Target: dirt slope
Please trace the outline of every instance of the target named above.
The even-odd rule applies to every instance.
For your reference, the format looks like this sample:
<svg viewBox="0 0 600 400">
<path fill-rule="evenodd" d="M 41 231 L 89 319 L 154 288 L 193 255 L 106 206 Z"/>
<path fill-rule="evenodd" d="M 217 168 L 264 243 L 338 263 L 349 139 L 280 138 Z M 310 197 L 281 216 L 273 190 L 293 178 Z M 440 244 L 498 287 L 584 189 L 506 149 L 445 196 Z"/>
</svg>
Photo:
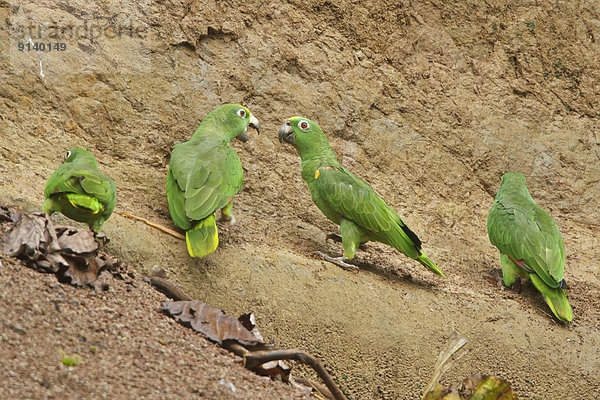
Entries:
<svg viewBox="0 0 600 400">
<path fill-rule="evenodd" d="M 153 3 L 81 2 L 2 3 L 0 111 L 0 200 L 33 209 L 40 207 L 45 181 L 70 147 L 83 146 L 96 153 L 101 169 L 114 177 L 119 188 L 118 209 L 170 225 L 165 192 L 166 167 L 172 145 L 189 137 L 203 116 L 222 102 L 241 102 L 261 120 L 261 134 L 244 144 L 235 142 L 245 169 L 245 189 L 234 199 L 238 225 L 222 227 L 220 249 L 201 261 L 188 258 L 183 243 L 115 214 L 104 226 L 113 251 L 145 273 L 158 263 L 198 298 L 235 314 L 253 309 L 261 318 L 262 333 L 285 347 L 299 347 L 322 356 L 348 396 L 363 399 L 414 399 L 426 384 L 438 353 L 454 328 L 468 338 L 470 351 L 445 379 L 451 383 L 473 372 L 496 373 L 512 381 L 521 398 L 593 398 L 600 395 L 596 370 L 600 369 L 600 276 L 598 265 L 600 186 L 600 45 L 600 10 L 594 1 L 544 3 L 507 1 L 491 4 L 474 0 L 453 2 L 370 1 L 358 6 L 351 2 L 308 1 L 287 3 L 162 1 Z M 297 114 L 319 121 L 344 165 L 369 182 L 423 240 L 425 252 L 443 269 L 449 279 L 440 279 L 386 246 L 371 244 L 357 256 L 364 269 L 356 276 L 315 258 L 315 251 L 340 252 L 340 246 L 324 241 L 327 233 L 338 231 L 312 203 L 300 173 L 299 158 L 291 147 L 278 144 L 275 136 L 282 121 Z M 556 323 L 533 288 L 527 283 L 520 294 L 497 287 L 484 276 L 500 263 L 497 252 L 488 242 L 485 221 L 502 174 L 511 169 L 525 173 L 532 196 L 556 219 L 564 238 L 567 254 L 566 278 L 576 321 L 567 328 Z M 83 27 L 86 20 L 104 34 L 81 34 L 73 28 L 60 33 L 69 50 L 41 55 L 44 77 L 40 76 L 39 54 L 16 50 L 26 27 L 49 21 L 59 26 Z"/>
<path fill-rule="evenodd" d="M 81 398 L 164 399 L 198 398 L 205 399 L 305 399 L 309 396 L 302 390 L 258 376 L 243 368 L 240 359 L 158 312 L 158 305 L 165 297 L 143 282 L 140 275 L 124 280 L 108 279 L 109 290 L 97 292 L 58 283 L 54 275 L 41 274 L 8 259 L 3 259 L 0 271 L 0 309 L 2 313 L 2 326 L 0 356 L 5 367 L 1 369 L 0 397 L 4 399 L 77 399 Z M 77 362 L 75 366 L 66 366 L 60 361 L 64 358 Z"/>
</svg>

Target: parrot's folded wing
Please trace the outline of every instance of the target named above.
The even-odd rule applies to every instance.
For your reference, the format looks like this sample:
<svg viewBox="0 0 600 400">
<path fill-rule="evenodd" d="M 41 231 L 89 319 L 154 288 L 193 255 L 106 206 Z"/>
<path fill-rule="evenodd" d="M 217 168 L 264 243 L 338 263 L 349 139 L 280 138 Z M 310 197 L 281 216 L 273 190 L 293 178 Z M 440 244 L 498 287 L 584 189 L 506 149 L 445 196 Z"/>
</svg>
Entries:
<svg viewBox="0 0 600 400">
<path fill-rule="evenodd" d="M 323 200 L 334 210 L 363 228 L 379 237 L 384 241 L 402 251 L 410 257 L 415 258 L 419 256 L 421 243 L 417 236 L 405 225 L 396 212 L 381 199 L 368 184 L 342 168 L 320 168 L 314 186 Z"/>
<path fill-rule="evenodd" d="M 44 196 L 47 198 L 56 193 L 78 193 L 83 194 L 85 193 L 79 182 L 79 177 L 74 174 L 74 169 L 72 164 L 63 164 L 54 172 L 48 180 L 45 187 Z"/>
<path fill-rule="evenodd" d="M 176 184 L 167 182 L 170 188 L 178 187 L 173 190 L 168 189 L 168 196 L 176 203 L 172 206 L 178 216 L 173 219 L 181 217 L 181 200 L 179 191 L 183 192 L 184 212 L 187 220 L 202 220 L 226 205 L 235 194 L 241 189 L 243 182 L 243 173 L 240 160 L 235 150 L 226 143 L 222 143 L 207 150 L 202 148 L 196 149 L 192 146 L 200 146 L 200 144 L 189 145 L 179 154 L 172 156 L 170 171 Z M 195 150 L 193 157 L 185 154 Z"/>
<path fill-rule="evenodd" d="M 46 184 L 45 193 L 46 198 L 55 193 L 70 193 L 83 194 L 95 197 L 102 203 L 106 205 L 114 202 L 116 194 L 116 186 L 113 179 L 93 169 L 86 166 L 82 167 L 75 164 L 67 163 L 60 166 L 50 178 Z"/>
<path fill-rule="evenodd" d="M 115 200 L 116 187 L 112 179 L 100 173 L 91 173 L 86 171 L 81 173 L 80 178 L 79 177 L 81 186 L 87 194 L 97 198 L 101 203 L 108 204 Z"/>
<path fill-rule="evenodd" d="M 188 230 L 191 226 L 190 221 L 185 213 L 185 194 L 179 186 L 173 175 L 172 170 L 170 168 L 167 176 L 167 196 L 170 214 L 176 226 Z"/>
<path fill-rule="evenodd" d="M 491 243 L 497 247 L 501 253 L 508 255 L 517 261 L 523 261 L 527 267 L 533 270 L 549 287 L 557 287 L 563 276 L 564 270 L 564 246 L 561 235 L 556 224 L 544 210 L 532 203 L 520 205 L 505 204 L 499 201 L 493 205 L 488 217 L 488 233 Z"/>
</svg>

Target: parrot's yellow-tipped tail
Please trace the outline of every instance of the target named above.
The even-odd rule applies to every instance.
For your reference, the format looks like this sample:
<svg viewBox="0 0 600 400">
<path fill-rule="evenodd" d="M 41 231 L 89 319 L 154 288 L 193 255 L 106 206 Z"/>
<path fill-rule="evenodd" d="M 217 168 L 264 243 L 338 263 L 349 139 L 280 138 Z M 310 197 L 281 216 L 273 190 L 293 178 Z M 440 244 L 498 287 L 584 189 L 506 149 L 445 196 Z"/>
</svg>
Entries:
<svg viewBox="0 0 600 400">
<path fill-rule="evenodd" d="M 191 257 L 203 257 L 213 252 L 218 247 L 218 234 L 215 217 L 214 213 L 199 222 L 193 227 L 186 232 L 186 241 L 188 252 Z"/>
<path fill-rule="evenodd" d="M 535 274 L 530 274 L 529 276 L 531 281 L 543 296 L 546 302 L 552 311 L 556 318 L 565 323 L 573 321 L 573 311 L 567 299 L 564 289 L 560 288 L 553 288 L 547 285 L 540 277 Z"/>
<path fill-rule="evenodd" d="M 437 274 L 444 278 L 446 278 L 444 274 L 439 267 L 435 264 L 423 253 L 420 253 L 422 254 L 415 259 L 432 271 Z"/>
</svg>

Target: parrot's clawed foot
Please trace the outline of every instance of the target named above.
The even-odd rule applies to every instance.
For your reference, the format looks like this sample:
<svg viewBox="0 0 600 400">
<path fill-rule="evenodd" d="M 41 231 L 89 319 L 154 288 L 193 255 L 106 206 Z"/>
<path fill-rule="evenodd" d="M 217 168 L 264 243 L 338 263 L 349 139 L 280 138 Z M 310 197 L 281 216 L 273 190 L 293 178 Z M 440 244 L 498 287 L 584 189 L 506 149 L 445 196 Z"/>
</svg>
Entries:
<svg viewBox="0 0 600 400">
<path fill-rule="evenodd" d="M 358 272 L 359 268 L 355 265 L 345 262 L 346 261 L 345 257 L 342 256 L 338 257 L 332 257 L 326 254 L 319 251 L 316 254 L 325 260 L 334 264 L 346 270 L 354 272 Z"/>
<path fill-rule="evenodd" d="M 111 240 L 102 232 L 93 232 L 92 230 L 94 239 L 95 240 L 103 245 L 105 245 Z"/>
<path fill-rule="evenodd" d="M 511 287 L 510 285 L 510 289 L 518 293 L 521 293 L 522 289 L 522 282 L 519 276 L 517 278 L 515 281 Z"/>
<path fill-rule="evenodd" d="M 219 222 L 227 222 L 231 225 L 233 225 L 236 223 L 236 219 L 234 215 L 233 214 L 229 214 L 221 213 L 221 215 L 219 219 Z"/>
<path fill-rule="evenodd" d="M 490 270 L 488 274 L 484 275 L 484 278 L 494 284 L 501 288 L 505 287 L 503 280 L 503 276 L 502 269 L 498 268 L 492 268 L 494 269 Z"/>
<path fill-rule="evenodd" d="M 564 278 L 563 281 L 562 279 L 560 283 L 559 281 L 559 286 L 564 290 L 568 290 L 569 288 L 569 287 L 566 282 Z"/>
<path fill-rule="evenodd" d="M 507 287 L 511 290 L 521 294 L 522 287 L 521 282 L 521 278 L 517 276 L 514 282 L 511 286 L 506 285 L 503 278 L 503 273 L 502 269 L 498 268 L 493 268 L 489 273 L 490 275 L 499 286 L 503 287 Z"/>
</svg>

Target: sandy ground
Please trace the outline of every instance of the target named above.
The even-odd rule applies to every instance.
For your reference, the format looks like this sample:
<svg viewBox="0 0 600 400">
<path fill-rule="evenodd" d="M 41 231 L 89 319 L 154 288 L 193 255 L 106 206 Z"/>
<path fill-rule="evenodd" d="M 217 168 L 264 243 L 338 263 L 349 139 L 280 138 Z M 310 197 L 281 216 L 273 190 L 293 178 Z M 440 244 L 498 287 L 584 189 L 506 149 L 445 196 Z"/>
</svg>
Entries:
<svg viewBox="0 0 600 400">
<path fill-rule="evenodd" d="M 70 1 L 10 4 L 2 1 L 2 47 L 0 93 L 0 201 L 31 210 L 40 208 L 44 184 L 69 147 L 84 146 L 96 154 L 101 170 L 115 178 L 119 189 L 117 211 L 127 211 L 171 227 L 165 193 L 166 170 L 172 145 L 188 138 L 205 114 L 224 102 L 242 102 L 260 119 L 262 131 L 245 143 L 235 142 L 245 173 L 244 188 L 234 200 L 238 225 L 221 225 L 218 251 L 199 261 L 188 258 L 183 242 L 116 214 L 105 224 L 111 251 L 145 275 L 157 264 L 195 297 L 233 314 L 255 311 L 264 336 L 274 338 L 280 347 L 298 347 L 321 357 L 347 395 L 357 399 L 413 399 L 419 396 L 430 376 L 436 357 L 454 329 L 467 338 L 469 351 L 443 381 L 455 384 L 471 373 L 496 373 L 512 382 L 521 399 L 592 399 L 600 396 L 597 372 L 600 368 L 600 275 L 598 266 L 600 187 L 600 67 L 600 11 L 595 1 L 541 3 L 464 1 L 335 3 L 316 1 L 285 3 L 187 2 L 174 0 L 150 4 Z M 277 143 L 276 133 L 284 119 L 301 114 L 319 122 L 344 166 L 368 181 L 422 239 L 423 249 L 449 277 L 442 280 L 392 249 L 372 243 L 356 254 L 362 271 L 353 275 L 316 258 L 317 250 L 340 254 L 340 245 L 326 242 L 326 234 L 338 231 L 311 202 L 294 148 Z M 521 293 L 505 289 L 488 279 L 488 271 L 500 265 L 497 252 L 487 239 L 485 221 L 503 173 L 514 169 L 525 174 L 533 198 L 555 218 L 563 234 L 567 255 L 566 278 L 576 321 L 566 327 L 556 322 L 531 284 L 524 284 Z M 70 51 L 41 55 L 17 50 L 23 26 L 52 20 L 61 26 L 80 26 L 91 19 L 112 28 L 134 22 L 136 33 L 78 37 L 67 30 L 60 38 Z M 125 384 L 112 376 L 97 377 L 110 388 Z M 33 385 L 40 397 L 47 388 Z M 44 76 L 38 71 L 41 56 Z"/>
<path fill-rule="evenodd" d="M 108 291 L 96 292 L 88 288 L 78 288 L 59 283 L 54 275 L 40 274 L 13 260 L 3 258 L 0 272 L 2 325 L 0 356 L 5 367 L 0 373 L 3 383 L 0 387 L 0 397 L 4 399 L 83 398 L 128 398 L 178 399 L 185 398 L 227 399 L 298 399 L 309 398 L 305 391 L 256 375 L 242 367 L 241 360 L 166 316 L 158 312 L 158 306 L 165 298 L 142 280 L 140 275 L 124 280 L 110 279 Z M 61 362 L 64 357 L 75 361 L 77 365 L 68 367 Z"/>
</svg>

